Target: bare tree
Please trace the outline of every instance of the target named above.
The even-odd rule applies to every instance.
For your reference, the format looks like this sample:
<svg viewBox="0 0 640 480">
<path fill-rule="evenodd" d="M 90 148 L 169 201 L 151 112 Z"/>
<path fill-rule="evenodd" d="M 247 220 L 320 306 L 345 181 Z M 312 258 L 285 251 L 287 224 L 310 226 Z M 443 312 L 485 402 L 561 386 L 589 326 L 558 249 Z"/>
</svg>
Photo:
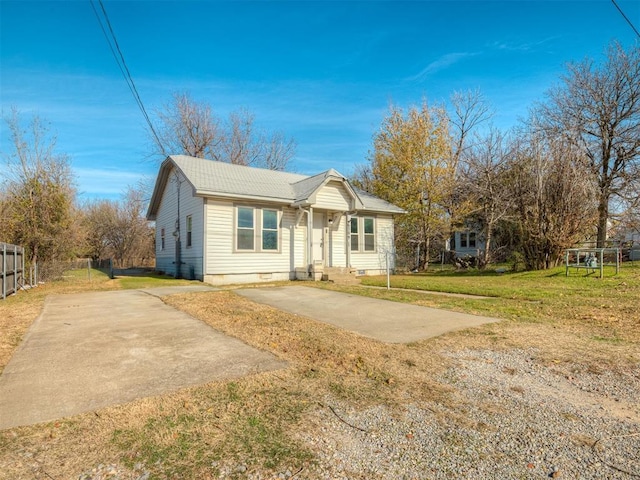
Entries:
<svg viewBox="0 0 640 480">
<path fill-rule="evenodd" d="M 205 102 L 196 102 L 187 93 L 176 93 L 170 102 L 156 112 L 158 123 L 158 139 L 152 134 L 153 143 L 151 156 L 162 159 L 171 154 L 183 154 L 241 165 L 253 166 L 284 171 L 295 154 L 295 141 L 288 139 L 280 132 L 269 134 L 256 128 L 254 115 L 244 108 L 231 113 L 227 121 L 223 122 L 214 114 L 211 106 Z"/>
<path fill-rule="evenodd" d="M 598 207 L 597 240 L 598 247 L 604 247 L 607 236 L 607 224 L 609 219 L 610 203 L 615 197 L 624 195 L 630 184 L 638 184 L 638 165 L 640 161 L 640 47 L 634 45 L 627 51 L 618 43 L 614 43 L 608 48 L 606 61 L 599 66 L 590 59 L 569 65 L 567 74 L 562 78 L 563 84 L 547 93 L 548 102 L 538 108 L 541 127 L 567 140 L 584 154 L 588 160 L 586 175 L 590 175 L 598 182 Z"/>
<path fill-rule="evenodd" d="M 556 266 L 561 259 L 564 250 L 587 237 L 593 230 L 597 212 L 597 197 L 596 184 L 584 171 L 584 155 L 573 145 L 562 139 L 534 134 L 517 144 L 509 163 L 509 180 L 510 194 L 514 203 L 513 216 L 526 266 L 530 269 L 543 269 Z"/>
<path fill-rule="evenodd" d="M 56 260 L 71 257 L 76 246 L 73 216 L 75 195 L 74 180 L 67 155 L 56 153 L 56 137 L 50 134 L 47 125 L 36 115 L 24 128 L 18 111 L 12 108 L 10 116 L 6 120 L 9 129 L 13 150 L 4 154 L 9 165 L 4 174 L 3 215 L 6 222 L 2 228 L 5 240 L 25 246 L 30 256 L 30 261 L 33 265 L 40 260 Z"/>
<path fill-rule="evenodd" d="M 450 99 L 452 107 L 452 111 L 449 116 L 450 118 L 452 137 L 452 155 L 455 169 L 468 148 L 467 141 L 470 136 L 476 129 L 481 124 L 491 119 L 493 115 L 493 111 L 484 98 L 480 90 L 457 91 L 452 94 Z"/>
<path fill-rule="evenodd" d="M 278 170 L 282 171 L 287 170 L 290 161 L 294 158 L 296 149 L 296 142 L 291 138 L 286 138 L 282 132 L 277 131 L 269 136 L 268 134 L 262 142 L 263 148 L 263 152 L 260 166 L 272 170 Z"/>
<path fill-rule="evenodd" d="M 206 103 L 197 103 L 186 93 L 174 93 L 170 102 L 161 109 L 157 110 L 156 115 L 160 125 L 157 131 L 157 138 L 151 134 L 153 141 L 152 154 L 163 159 L 172 154 L 183 154 L 201 158 L 208 158 L 220 161 L 220 146 L 224 139 L 218 120 L 213 114 L 211 106 Z"/>
<path fill-rule="evenodd" d="M 83 213 L 83 222 L 86 234 L 87 253 L 94 259 L 110 257 L 114 259 L 117 266 L 124 267 L 142 265 L 147 264 L 153 256 L 154 249 L 153 240 L 153 229 L 145 218 L 145 202 L 142 191 L 138 189 L 129 188 L 120 201 L 102 200 L 91 202 L 84 206 Z"/>
<path fill-rule="evenodd" d="M 479 220 L 485 242 L 485 249 L 479 263 L 480 266 L 486 266 L 491 260 L 491 250 L 493 246 L 493 234 L 497 224 L 507 216 L 513 204 L 512 197 L 507 184 L 509 162 L 511 153 L 509 142 L 505 135 L 493 127 L 485 136 L 476 135 L 477 139 L 473 146 L 463 157 L 460 175 L 464 189 L 475 208 L 470 212 L 472 216 Z"/>
</svg>

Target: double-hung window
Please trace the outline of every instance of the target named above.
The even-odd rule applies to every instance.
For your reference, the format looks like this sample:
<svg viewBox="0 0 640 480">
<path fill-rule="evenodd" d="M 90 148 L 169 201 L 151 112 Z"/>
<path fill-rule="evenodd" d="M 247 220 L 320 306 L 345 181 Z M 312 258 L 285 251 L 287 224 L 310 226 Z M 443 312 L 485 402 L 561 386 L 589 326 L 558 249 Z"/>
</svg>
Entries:
<svg viewBox="0 0 640 480">
<path fill-rule="evenodd" d="M 476 248 L 476 232 L 464 232 L 460 233 L 460 247 L 463 248 Z"/>
<path fill-rule="evenodd" d="M 359 251 L 359 236 L 358 221 L 359 221 L 358 217 L 352 217 L 350 221 L 350 231 L 351 251 Z"/>
<path fill-rule="evenodd" d="M 375 218 L 371 217 L 352 217 L 350 223 L 350 245 L 351 251 L 358 252 L 356 251 L 372 252 L 376 250 L 375 235 Z"/>
<path fill-rule="evenodd" d="M 248 207 L 237 207 L 237 242 L 236 246 L 237 250 L 254 250 L 255 224 L 254 222 L 255 212 L 254 208 Z"/>
<path fill-rule="evenodd" d="M 375 219 L 371 217 L 366 217 L 363 219 L 364 227 L 364 251 L 375 251 Z"/>
<path fill-rule="evenodd" d="M 278 211 L 276 210 L 262 209 L 262 251 L 278 251 Z"/>
<path fill-rule="evenodd" d="M 280 217 L 279 210 L 270 208 L 258 208 L 242 206 L 236 206 L 236 243 L 235 247 L 236 251 L 271 252 L 279 252 L 280 234 L 279 228 Z"/>
<path fill-rule="evenodd" d="M 186 228 L 187 232 L 186 247 L 191 247 L 192 245 L 192 217 L 193 216 L 189 215 L 186 218 Z"/>
</svg>

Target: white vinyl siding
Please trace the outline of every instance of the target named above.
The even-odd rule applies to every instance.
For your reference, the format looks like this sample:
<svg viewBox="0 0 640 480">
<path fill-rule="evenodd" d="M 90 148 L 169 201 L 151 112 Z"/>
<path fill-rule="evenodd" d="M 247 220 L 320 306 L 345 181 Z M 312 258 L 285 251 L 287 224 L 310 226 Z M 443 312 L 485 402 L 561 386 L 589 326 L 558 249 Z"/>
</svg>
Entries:
<svg viewBox="0 0 640 480">
<path fill-rule="evenodd" d="M 342 212 L 351 210 L 351 206 L 353 201 L 350 195 L 345 188 L 342 182 L 332 181 L 323 186 L 317 193 L 315 197 L 314 209 L 324 209 Z"/>
<path fill-rule="evenodd" d="M 346 220 L 346 215 L 336 217 L 328 229 L 328 239 L 329 243 L 328 248 L 329 261 L 328 266 L 333 267 L 347 267 L 346 248 L 346 230 L 345 226 Z"/>
<path fill-rule="evenodd" d="M 235 205 L 234 201 L 208 198 L 207 203 L 206 275 L 221 275 L 293 272 L 296 266 L 303 266 L 305 258 L 306 238 L 306 217 L 301 220 L 301 225 L 294 229 L 297 210 L 289 208 L 275 208 L 258 205 L 251 207 L 254 211 L 254 232 L 254 246 L 254 250 L 237 250 L 236 245 L 236 209 L 243 206 Z M 278 250 L 262 250 L 262 237 L 260 233 L 262 222 L 261 210 L 278 211 Z"/>
<path fill-rule="evenodd" d="M 368 273 L 382 273 L 386 268 L 386 258 L 387 252 L 393 252 L 393 237 L 394 233 L 392 216 L 388 216 L 379 214 L 375 218 L 375 251 L 366 251 L 363 249 L 351 252 L 351 267 L 357 270 L 363 270 Z M 394 258 L 391 254 L 389 257 L 391 263 L 390 268 L 394 268 Z"/>
<path fill-rule="evenodd" d="M 189 183 L 181 176 L 180 191 L 180 206 L 179 223 L 181 238 L 181 276 L 187 278 L 191 277 L 202 278 L 203 272 L 203 231 L 204 209 L 202 198 L 193 196 L 193 189 Z M 172 172 L 164 190 L 156 218 L 156 225 L 161 225 L 161 228 L 156 230 L 156 269 L 175 276 L 177 272 L 175 261 L 176 251 L 176 220 L 178 220 L 177 183 L 173 180 L 176 176 Z M 191 216 L 191 248 L 187 248 L 187 216 Z M 162 238 L 163 229 L 164 231 L 164 249 Z"/>
</svg>

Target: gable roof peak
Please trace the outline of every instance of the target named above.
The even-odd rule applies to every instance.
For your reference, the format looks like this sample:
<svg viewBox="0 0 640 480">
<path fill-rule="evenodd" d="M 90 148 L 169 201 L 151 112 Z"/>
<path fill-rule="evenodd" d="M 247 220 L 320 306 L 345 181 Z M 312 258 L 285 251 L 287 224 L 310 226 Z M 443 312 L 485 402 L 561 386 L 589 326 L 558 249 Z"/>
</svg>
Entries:
<svg viewBox="0 0 640 480">
<path fill-rule="evenodd" d="M 325 172 L 324 173 L 325 178 L 332 177 L 338 177 L 342 179 L 346 179 L 344 176 L 334 169 L 332 168 L 331 168 Z"/>
</svg>

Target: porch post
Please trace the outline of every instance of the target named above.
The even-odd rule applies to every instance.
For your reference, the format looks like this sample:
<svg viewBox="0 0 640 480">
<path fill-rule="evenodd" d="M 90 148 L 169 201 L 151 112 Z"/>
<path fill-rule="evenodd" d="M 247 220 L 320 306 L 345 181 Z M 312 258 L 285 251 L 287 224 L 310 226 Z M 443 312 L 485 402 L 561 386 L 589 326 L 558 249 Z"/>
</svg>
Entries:
<svg viewBox="0 0 640 480">
<path fill-rule="evenodd" d="M 345 221 L 345 238 L 346 246 L 345 244 L 346 264 L 346 268 L 351 268 L 351 253 L 350 255 L 351 247 L 351 241 L 350 237 L 351 233 L 350 226 L 350 217 L 348 213 L 344 213 Z"/>
<path fill-rule="evenodd" d="M 307 226 L 307 251 L 308 267 L 310 272 L 313 265 L 313 208 L 309 207 L 307 218 L 308 219 Z"/>
</svg>

